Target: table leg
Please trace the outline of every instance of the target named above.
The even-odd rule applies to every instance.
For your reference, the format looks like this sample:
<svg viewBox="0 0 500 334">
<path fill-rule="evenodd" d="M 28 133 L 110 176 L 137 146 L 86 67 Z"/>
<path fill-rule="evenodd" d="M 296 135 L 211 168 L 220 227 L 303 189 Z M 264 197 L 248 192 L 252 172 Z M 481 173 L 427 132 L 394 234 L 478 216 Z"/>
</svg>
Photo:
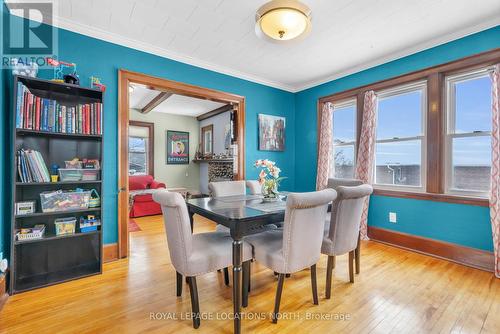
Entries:
<svg viewBox="0 0 500 334">
<path fill-rule="evenodd" d="M 193 212 L 189 210 L 188 212 L 189 214 L 190 224 L 191 228 L 191 232 L 193 232 L 194 224 L 194 212 Z"/>
<path fill-rule="evenodd" d="M 242 261 L 242 240 L 238 240 L 234 239 L 232 244 L 233 258 L 233 301 L 234 323 L 234 333 L 237 334 L 241 333 L 241 283 Z"/>
</svg>

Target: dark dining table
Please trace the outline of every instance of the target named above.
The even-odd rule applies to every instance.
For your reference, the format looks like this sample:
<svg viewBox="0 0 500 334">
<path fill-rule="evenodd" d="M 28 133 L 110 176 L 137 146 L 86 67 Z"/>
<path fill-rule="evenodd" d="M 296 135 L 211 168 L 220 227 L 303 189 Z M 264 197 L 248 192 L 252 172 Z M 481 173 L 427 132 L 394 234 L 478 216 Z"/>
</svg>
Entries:
<svg viewBox="0 0 500 334">
<path fill-rule="evenodd" d="M 242 267 L 242 243 L 244 237 L 250 235 L 265 231 L 265 225 L 281 222 L 284 220 L 285 210 L 286 205 L 285 198 L 276 202 L 264 202 L 262 196 L 258 195 L 241 195 L 239 196 L 232 196 L 212 198 L 204 198 L 188 199 L 187 204 L 191 222 L 191 228 L 193 228 L 193 218 L 194 214 L 200 215 L 229 228 L 232 239 L 233 279 L 233 301 L 234 323 L 234 333 L 241 333 L 241 304 L 242 300 L 241 291 Z"/>
</svg>

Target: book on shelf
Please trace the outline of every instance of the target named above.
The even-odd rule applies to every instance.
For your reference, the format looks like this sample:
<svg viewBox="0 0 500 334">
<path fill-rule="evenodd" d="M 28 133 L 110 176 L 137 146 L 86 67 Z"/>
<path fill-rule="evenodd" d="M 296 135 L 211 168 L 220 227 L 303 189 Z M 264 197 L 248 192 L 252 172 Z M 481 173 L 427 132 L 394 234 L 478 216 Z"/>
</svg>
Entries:
<svg viewBox="0 0 500 334">
<path fill-rule="evenodd" d="M 62 104 L 56 100 L 44 98 L 34 95 L 30 91 L 22 82 L 18 81 L 17 86 L 16 115 L 16 128 L 59 133 L 99 135 L 102 134 L 102 103 L 98 102 L 81 104 Z"/>
<path fill-rule="evenodd" d="M 50 182 L 50 177 L 49 172 L 42 156 L 40 152 L 33 150 L 29 150 L 21 149 L 17 151 L 17 166 L 19 178 L 22 183 L 45 182 Z"/>
</svg>

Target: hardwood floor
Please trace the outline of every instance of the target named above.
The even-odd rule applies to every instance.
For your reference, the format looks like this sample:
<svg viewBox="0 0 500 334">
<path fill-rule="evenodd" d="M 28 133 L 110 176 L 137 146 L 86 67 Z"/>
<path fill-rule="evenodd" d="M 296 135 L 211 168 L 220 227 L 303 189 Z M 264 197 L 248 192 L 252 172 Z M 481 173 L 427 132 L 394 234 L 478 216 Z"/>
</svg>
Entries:
<svg viewBox="0 0 500 334">
<path fill-rule="evenodd" d="M 494 278 L 492 274 L 373 242 L 364 242 L 362 246 L 361 275 L 356 275 L 354 284 L 349 283 L 347 255 L 337 258 L 331 300 L 324 299 L 326 256 L 318 263 L 319 306 L 313 306 L 309 273 L 304 271 L 285 280 L 281 306 L 284 318 L 272 325 L 270 317 L 273 307 L 277 280 L 271 271 L 265 269 L 254 262 L 252 266 L 252 289 L 242 328 L 244 333 L 305 333 L 309 332 L 330 333 L 498 333 L 500 328 L 500 280 Z M 0 314 L 0 333 L 186 333 L 232 333 L 232 321 L 225 319 L 232 311 L 231 288 L 224 285 L 222 273 L 212 273 L 197 278 L 202 317 L 214 317 L 208 320 L 202 319 L 200 328 L 195 331 L 186 315 L 191 311 L 188 285 L 184 285 L 183 296 L 177 299 L 175 288 L 176 276 L 169 259 L 162 220 L 158 216 L 136 219 L 142 231 L 130 233 L 130 258 L 106 264 L 102 275 L 87 278 L 37 290 L 10 297 Z M 214 229 L 214 225 L 196 215 L 195 233 Z"/>
</svg>

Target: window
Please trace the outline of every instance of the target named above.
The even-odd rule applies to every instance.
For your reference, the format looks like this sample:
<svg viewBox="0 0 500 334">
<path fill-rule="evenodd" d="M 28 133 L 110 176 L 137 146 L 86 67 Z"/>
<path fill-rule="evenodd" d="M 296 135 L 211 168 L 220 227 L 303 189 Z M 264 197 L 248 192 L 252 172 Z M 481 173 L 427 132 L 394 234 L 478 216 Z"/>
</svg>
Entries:
<svg viewBox="0 0 500 334">
<path fill-rule="evenodd" d="M 150 129 L 151 129 L 150 125 L 132 125 L 133 123 L 131 120 L 131 124 L 129 127 L 129 142 L 128 146 L 129 164 L 129 175 L 153 175 L 153 170 L 152 166 L 153 158 L 152 144 L 149 140 L 153 140 Z"/>
<path fill-rule="evenodd" d="M 491 81 L 487 68 L 479 71 L 471 72 L 446 78 L 446 170 L 446 192 L 480 196 L 486 196 L 489 190 L 490 184 L 491 156 L 491 130 L 492 122 Z"/>
<path fill-rule="evenodd" d="M 425 191 L 425 168 L 423 168 L 425 160 L 425 131 L 426 97 L 426 82 L 421 82 L 384 91 L 378 93 L 376 144 L 375 153 L 375 184 L 381 187 L 392 188 L 408 188 Z"/>
<path fill-rule="evenodd" d="M 356 150 L 356 99 L 334 104 L 333 119 L 333 168 L 332 175 L 336 178 L 353 178 L 355 170 Z"/>
</svg>

